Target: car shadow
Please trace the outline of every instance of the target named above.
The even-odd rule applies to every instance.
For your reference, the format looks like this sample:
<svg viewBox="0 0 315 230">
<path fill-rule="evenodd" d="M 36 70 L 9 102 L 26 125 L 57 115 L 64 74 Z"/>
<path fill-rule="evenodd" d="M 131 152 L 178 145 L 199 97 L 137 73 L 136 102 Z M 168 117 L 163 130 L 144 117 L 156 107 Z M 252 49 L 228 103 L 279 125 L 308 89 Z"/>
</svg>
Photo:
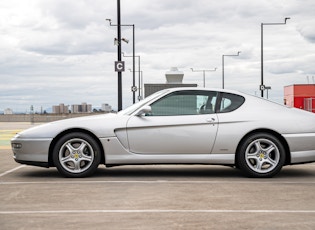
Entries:
<svg viewBox="0 0 315 230">
<path fill-rule="evenodd" d="M 62 175 L 58 172 L 56 168 L 52 168 L 46 169 L 48 168 L 42 168 L 30 166 L 28 166 L 26 171 L 22 170 L 20 170 L 17 174 L 18 177 L 22 177 L 27 178 L 27 177 L 40 178 L 62 178 Z"/>
<path fill-rule="evenodd" d="M 177 179 L 181 178 L 197 180 L 200 179 L 210 179 L 221 178 L 235 179 L 248 178 L 242 174 L 241 170 L 231 167 L 224 166 L 198 165 L 151 165 L 141 166 L 119 166 L 107 168 L 101 165 L 91 177 L 83 178 L 79 178 L 86 180 L 105 178 L 110 178 L 114 180 L 125 179 L 142 180 L 140 179 L 146 180 L 153 179 L 151 180 L 164 179 Z M 56 178 L 64 178 L 57 170 L 56 168 L 40 168 L 29 166 L 27 170 L 19 170 L 17 177 L 49 178 L 51 179 Z M 284 168 L 274 178 L 284 179 L 285 178 L 315 178 L 315 170 L 309 167 L 299 167 L 289 166 Z"/>
<path fill-rule="evenodd" d="M 242 178 L 243 176 L 239 170 L 231 167 L 219 166 L 201 166 L 197 165 L 193 166 L 179 165 L 151 165 L 141 166 L 135 165 L 137 166 L 119 166 L 107 168 L 103 166 L 99 166 L 96 172 L 90 177 L 79 179 L 86 179 L 91 178 L 95 179 L 106 178 L 111 178 L 115 180 L 122 179 L 128 179 L 132 178 L 136 180 L 146 179 L 167 178 L 225 178 Z M 41 168 L 29 166 L 24 170 L 20 170 L 17 174 L 18 177 L 49 178 L 64 178 L 58 171 L 56 168 Z"/>
<path fill-rule="evenodd" d="M 306 178 L 310 177 L 311 178 L 315 178 L 315 168 L 314 166 L 310 167 L 305 167 L 308 165 L 304 165 L 306 166 L 304 167 L 298 166 L 300 167 L 290 166 L 284 167 L 277 176 L 279 178 Z"/>
<path fill-rule="evenodd" d="M 162 166 L 156 165 L 158 166 L 121 166 L 110 168 L 99 168 L 94 177 L 101 177 L 124 178 L 185 178 L 203 178 L 216 177 L 220 178 L 224 177 L 235 178 L 243 177 L 240 171 L 236 169 L 231 167 L 215 166 L 216 167 L 206 166 L 208 167 L 198 165 L 194 166 L 185 166 L 179 165 Z"/>
</svg>

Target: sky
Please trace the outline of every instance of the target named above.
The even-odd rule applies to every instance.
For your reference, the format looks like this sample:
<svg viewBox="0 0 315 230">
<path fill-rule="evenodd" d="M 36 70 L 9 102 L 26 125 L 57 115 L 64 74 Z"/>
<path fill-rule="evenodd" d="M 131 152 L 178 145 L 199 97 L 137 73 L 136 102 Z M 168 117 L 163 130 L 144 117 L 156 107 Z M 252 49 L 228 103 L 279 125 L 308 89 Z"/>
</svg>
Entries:
<svg viewBox="0 0 315 230">
<path fill-rule="evenodd" d="M 205 87 L 222 88 L 222 55 L 234 55 L 241 51 L 240 56 L 225 56 L 224 62 L 225 88 L 260 96 L 261 52 L 261 23 L 283 23 L 285 17 L 290 17 L 286 25 L 264 25 L 264 84 L 271 87 L 268 94 L 270 100 L 283 103 L 283 89 L 286 85 L 315 83 L 315 0 L 224 0 L 218 1 L 208 0 L 121 0 L 121 24 L 135 24 L 135 54 L 140 57 L 144 83 L 165 83 L 165 72 L 174 66 L 185 73 L 183 83 L 196 83 L 199 87 L 203 87 L 203 72 L 192 72 L 191 68 L 198 70 L 218 68 L 214 71 L 205 73 Z M 112 24 L 117 24 L 117 0 L 0 0 L 0 112 L 9 107 L 15 112 L 29 112 L 31 104 L 36 112 L 48 109 L 61 103 L 67 105 L 87 103 L 99 108 L 104 102 L 109 104 L 117 110 L 117 74 L 114 70 L 114 63 L 117 59 L 117 47 L 114 43 L 117 33 L 117 27 L 109 25 L 107 19 L 112 19 Z M 132 104 L 132 71 L 132 57 L 122 57 L 127 69 L 122 75 L 123 109 Z M 122 43 L 122 50 L 126 56 L 132 56 L 132 27 L 124 26 L 122 30 L 122 37 L 128 39 L 129 43 Z"/>
</svg>

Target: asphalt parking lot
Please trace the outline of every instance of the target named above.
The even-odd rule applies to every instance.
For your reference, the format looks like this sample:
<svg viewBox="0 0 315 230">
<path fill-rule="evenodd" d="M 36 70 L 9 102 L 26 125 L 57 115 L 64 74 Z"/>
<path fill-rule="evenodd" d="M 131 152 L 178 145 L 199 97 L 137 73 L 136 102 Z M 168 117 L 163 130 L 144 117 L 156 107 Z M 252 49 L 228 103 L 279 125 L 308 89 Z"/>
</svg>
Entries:
<svg viewBox="0 0 315 230">
<path fill-rule="evenodd" d="M 269 179 L 252 179 L 243 177 L 238 170 L 229 167 L 192 165 L 186 166 L 171 165 L 145 166 L 125 166 L 110 168 L 100 166 L 95 176 L 81 179 L 70 179 L 61 177 L 55 168 L 48 169 L 21 165 L 14 162 L 7 140 L 15 131 L 27 128 L 31 124 L 7 123 L 0 123 L 1 136 L 0 145 L 0 229 L 315 229 L 315 164 L 309 164 L 285 167 L 277 177 Z"/>
</svg>

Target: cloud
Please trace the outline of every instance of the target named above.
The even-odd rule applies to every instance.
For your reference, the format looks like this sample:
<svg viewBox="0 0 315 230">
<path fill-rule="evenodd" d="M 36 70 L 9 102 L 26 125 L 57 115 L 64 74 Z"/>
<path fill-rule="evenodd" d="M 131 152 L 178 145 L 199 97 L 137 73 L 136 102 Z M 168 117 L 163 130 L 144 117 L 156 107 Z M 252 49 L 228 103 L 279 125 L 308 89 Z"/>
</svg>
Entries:
<svg viewBox="0 0 315 230">
<path fill-rule="evenodd" d="M 101 32 L 101 28 L 88 27 L 83 30 L 64 30 L 56 32 L 57 31 L 35 32 L 30 36 L 24 39 L 21 43 L 21 48 L 27 51 L 33 52 L 45 55 L 83 55 L 100 53 L 105 51 L 105 44 L 104 33 Z"/>
<path fill-rule="evenodd" d="M 304 39 L 306 39 L 308 42 L 315 43 L 315 32 L 314 30 L 315 20 L 311 20 L 307 21 L 302 22 L 304 23 L 299 24 L 297 31 L 298 29 L 298 31 Z"/>
<path fill-rule="evenodd" d="M 204 0 L 176 0 L 172 1 L 160 0 L 121 0 L 121 14 L 122 24 L 135 24 L 136 55 L 141 55 L 141 66 L 145 83 L 165 83 L 164 73 L 172 66 L 176 66 L 185 72 L 184 82 L 202 84 L 201 74 L 191 72 L 190 68 L 207 69 L 218 67 L 217 71 L 206 74 L 206 82 L 209 87 L 221 87 L 222 75 L 222 55 L 241 52 L 240 56 L 227 58 L 225 66 L 226 78 L 226 87 L 254 94 L 259 90 L 260 78 L 260 23 L 265 22 L 282 22 L 285 17 L 292 17 L 285 26 L 266 26 L 264 36 L 264 68 L 267 85 L 272 85 L 271 98 L 280 101 L 284 85 L 305 82 L 306 76 L 314 74 L 315 35 L 313 30 L 315 5 L 313 0 L 298 1 L 294 0 L 281 1 L 277 0 L 256 1 L 248 0 L 235 1 L 231 0 L 214 1 Z M 115 108 L 117 103 L 117 74 L 114 70 L 114 63 L 117 59 L 117 46 L 114 46 L 114 39 L 117 35 L 116 26 L 110 26 L 105 19 L 111 18 L 115 25 L 117 18 L 116 1 L 89 0 L 36 0 L 24 1 L 13 0 L 0 2 L 1 19 L 0 24 L 0 76 L 1 80 L 0 103 L 0 111 L 5 107 L 13 107 L 23 111 L 31 105 L 49 107 L 54 104 L 64 103 L 66 104 L 86 102 L 94 104 L 109 103 Z M 123 106 L 131 105 L 131 97 L 132 73 L 128 71 L 123 74 Z M 122 50 L 128 55 L 132 55 L 132 27 L 122 27 L 122 36 L 130 40 L 128 44 L 122 43 Z M 127 70 L 132 67 L 132 58 L 123 57 Z"/>
</svg>

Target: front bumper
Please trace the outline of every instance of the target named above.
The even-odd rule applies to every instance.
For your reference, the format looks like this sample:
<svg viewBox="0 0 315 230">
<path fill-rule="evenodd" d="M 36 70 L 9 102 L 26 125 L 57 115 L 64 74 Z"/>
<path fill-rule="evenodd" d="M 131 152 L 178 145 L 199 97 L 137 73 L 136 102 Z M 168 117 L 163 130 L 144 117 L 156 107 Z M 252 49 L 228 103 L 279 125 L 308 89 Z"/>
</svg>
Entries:
<svg viewBox="0 0 315 230">
<path fill-rule="evenodd" d="M 49 147 L 52 140 L 52 138 L 48 138 L 28 139 L 23 139 L 18 137 L 14 137 L 11 141 L 11 145 L 13 153 L 13 156 L 16 162 L 24 164 L 35 165 L 45 165 L 46 162 L 48 166 L 49 152 Z"/>
</svg>

